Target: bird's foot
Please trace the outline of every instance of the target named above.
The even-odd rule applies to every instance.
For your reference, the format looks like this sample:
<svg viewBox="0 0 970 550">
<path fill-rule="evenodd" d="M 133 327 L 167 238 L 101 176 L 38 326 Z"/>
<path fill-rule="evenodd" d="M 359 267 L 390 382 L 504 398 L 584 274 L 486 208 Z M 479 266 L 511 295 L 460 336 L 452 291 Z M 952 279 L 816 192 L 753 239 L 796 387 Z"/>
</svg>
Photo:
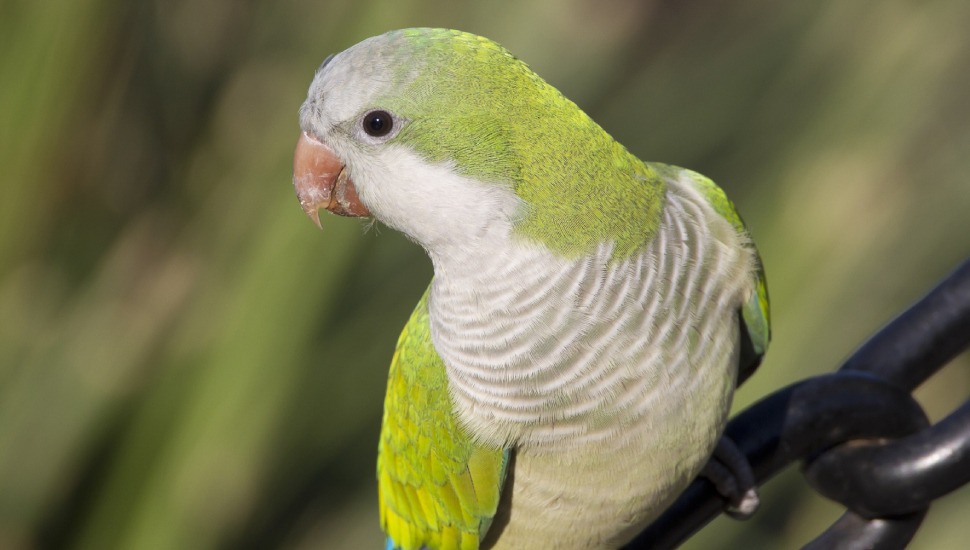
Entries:
<svg viewBox="0 0 970 550">
<path fill-rule="evenodd" d="M 712 482 L 717 490 L 727 501 L 725 512 L 730 516 L 736 519 L 747 519 L 753 515 L 760 503 L 753 472 L 747 458 L 727 436 L 721 436 L 709 461 L 700 474 Z"/>
</svg>

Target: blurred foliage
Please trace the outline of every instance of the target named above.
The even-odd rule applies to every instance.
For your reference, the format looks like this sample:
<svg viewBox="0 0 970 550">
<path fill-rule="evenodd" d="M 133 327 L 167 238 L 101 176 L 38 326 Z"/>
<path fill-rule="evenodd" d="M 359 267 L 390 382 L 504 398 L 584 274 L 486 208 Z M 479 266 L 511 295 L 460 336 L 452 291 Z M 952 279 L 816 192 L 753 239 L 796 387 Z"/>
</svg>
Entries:
<svg viewBox="0 0 970 550">
<path fill-rule="evenodd" d="M 964 0 L 781 3 L 764 0 L 695 3 L 624 0 L 437 2 L 428 0 L 238 1 L 11 0 L 0 4 L 0 291 L 0 549 L 379 548 L 373 472 L 386 369 L 398 331 L 431 273 L 417 247 L 382 227 L 366 233 L 358 221 L 327 217 L 321 234 L 303 217 L 290 187 L 290 162 L 297 131 L 296 112 L 315 68 L 326 55 L 388 28 L 447 25 L 489 36 L 508 46 L 643 158 L 689 166 L 720 181 L 743 211 L 764 256 L 773 300 L 776 339 L 763 368 L 737 397 L 739 407 L 785 384 L 835 367 L 863 338 L 912 301 L 970 252 L 970 5 Z M 808 492 L 793 470 L 767 486 L 758 518 L 743 524 L 720 518 L 687 546 L 692 548 L 797 547 L 839 515 L 837 507 Z M 970 491 L 963 489 L 935 504 L 912 548 L 963 548 Z M 922 403 L 938 419 L 970 392 L 970 365 L 964 356 L 918 392 Z"/>
</svg>

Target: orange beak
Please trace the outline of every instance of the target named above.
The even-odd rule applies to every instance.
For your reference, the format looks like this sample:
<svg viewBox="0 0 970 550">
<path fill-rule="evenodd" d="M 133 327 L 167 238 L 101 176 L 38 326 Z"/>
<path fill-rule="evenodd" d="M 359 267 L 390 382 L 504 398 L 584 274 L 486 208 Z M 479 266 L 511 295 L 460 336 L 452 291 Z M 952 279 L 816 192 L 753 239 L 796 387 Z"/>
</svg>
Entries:
<svg viewBox="0 0 970 550">
<path fill-rule="evenodd" d="M 302 208 L 318 228 L 322 228 L 319 217 L 319 209 L 323 208 L 335 214 L 345 216 L 366 217 L 371 215 L 368 209 L 361 203 L 353 183 L 348 175 L 344 165 L 334 152 L 321 142 L 304 131 L 297 142 L 294 158 L 293 183 Z"/>
</svg>

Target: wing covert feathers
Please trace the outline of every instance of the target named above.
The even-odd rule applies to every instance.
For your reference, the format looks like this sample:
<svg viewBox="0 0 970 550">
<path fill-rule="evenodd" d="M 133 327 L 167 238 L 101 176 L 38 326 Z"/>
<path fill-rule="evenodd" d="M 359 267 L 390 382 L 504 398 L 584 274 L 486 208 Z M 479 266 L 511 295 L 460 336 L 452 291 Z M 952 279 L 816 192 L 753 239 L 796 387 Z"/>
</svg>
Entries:
<svg viewBox="0 0 970 550">
<path fill-rule="evenodd" d="M 476 549 L 495 515 L 504 478 L 508 455 L 506 450 L 479 446 L 459 424 L 453 413 L 445 366 L 432 345 L 425 293 L 401 334 L 391 365 L 379 448 L 378 478 L 381 524 L 389 540 L 388 548 L 404 550 L 426 548 L 437 549 Z"/>
</svg>

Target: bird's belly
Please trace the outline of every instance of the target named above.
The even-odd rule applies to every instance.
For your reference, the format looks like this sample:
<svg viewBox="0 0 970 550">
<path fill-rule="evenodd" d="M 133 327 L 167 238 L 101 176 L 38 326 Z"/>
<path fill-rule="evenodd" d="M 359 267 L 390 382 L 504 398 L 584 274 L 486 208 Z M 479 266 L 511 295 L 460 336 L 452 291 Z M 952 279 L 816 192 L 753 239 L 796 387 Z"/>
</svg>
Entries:
<svg viewBox="0 0 970 550">
<path fill-rule="evenodd" d="M 629 541 L 664 510 L 698 473 L 710 455 L 726 421 L 734 387 L 736 356 L 733 338 L 723 338 L 715 364 L 708 364 L 705 374 L 697 377 L 687 390 L 667 386 L 663 407 L 655 409 L 634 424 L 626 424 L 609 436 L 581 446 L 552 449 L 542 446 L 525 446 L 518 449 L 500 510 L 487 541 L 493 543 L 492 548 L 616 548 Z M 731 331 L 735 326 L 723 326 Z"/>
</svg>

